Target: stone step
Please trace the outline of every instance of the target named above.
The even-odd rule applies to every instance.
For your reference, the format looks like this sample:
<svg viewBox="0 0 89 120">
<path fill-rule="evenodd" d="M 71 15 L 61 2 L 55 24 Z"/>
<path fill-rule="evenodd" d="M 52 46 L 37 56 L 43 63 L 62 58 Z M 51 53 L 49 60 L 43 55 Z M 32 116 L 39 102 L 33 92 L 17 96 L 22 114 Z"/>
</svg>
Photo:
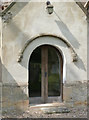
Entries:
<svg viewBox="0 0 89 120">
<path fill-rule="evenodd" d="M 51 107 L 47 108 L 40 108 L 43 112 L 43 113 L 47 114 L 60 113 L 69 113 L 70 111 L 68 108 L 64 107 Z"/>
</svg>

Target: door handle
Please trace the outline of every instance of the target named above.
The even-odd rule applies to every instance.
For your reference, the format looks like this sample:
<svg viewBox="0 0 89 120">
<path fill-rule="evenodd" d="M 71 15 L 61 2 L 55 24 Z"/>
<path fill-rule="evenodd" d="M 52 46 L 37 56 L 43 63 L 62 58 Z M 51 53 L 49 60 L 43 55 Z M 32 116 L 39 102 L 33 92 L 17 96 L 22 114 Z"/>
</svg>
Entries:
<svg viewBox="0 0 89 120">
<path fill-rule="evenodd" d="M 46 79 L 47 75 L 47 73 L 46 71 L 44 76 L 45 76 Z"/>
</svg>

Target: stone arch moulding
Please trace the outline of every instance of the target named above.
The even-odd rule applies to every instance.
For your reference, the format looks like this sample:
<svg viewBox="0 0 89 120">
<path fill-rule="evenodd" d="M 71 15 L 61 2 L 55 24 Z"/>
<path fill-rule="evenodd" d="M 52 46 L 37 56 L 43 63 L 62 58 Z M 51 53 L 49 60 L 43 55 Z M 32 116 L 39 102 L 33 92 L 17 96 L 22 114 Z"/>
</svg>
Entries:
<svg viewBox="0 0 89 120">
<path fill-rule="evenodd" d="M 27 41 L 23 47 L 19 52 L 19 53 L 18 57 L 17 62 L 21 62 L 23 57 L 23 54 L 25 50 L 32 41 L 38 38 L 43 37 L 48 37 L 46 36 L 50 37 L 54 37 L 57 38 L 65 43 L 70 50 L 72 55 L 73 61 L 73 62 L 77 62 L 78 58 L 77 54 L 70 43 L 69 43 L 64 39 L 59 36 L 50 34 L 41 34 L 39 35 L 35 35 L 37 36 L 33 37 Z"/>
</svg>

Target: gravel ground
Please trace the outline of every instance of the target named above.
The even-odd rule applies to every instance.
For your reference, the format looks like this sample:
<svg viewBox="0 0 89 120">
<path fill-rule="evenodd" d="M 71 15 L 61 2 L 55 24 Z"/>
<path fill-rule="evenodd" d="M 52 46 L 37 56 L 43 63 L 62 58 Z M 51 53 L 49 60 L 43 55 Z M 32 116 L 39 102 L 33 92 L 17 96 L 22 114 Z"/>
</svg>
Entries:
<svg viewBox="0 0 89 120">
<path fill-rule="evenodd" d="M 70 113 L 58 113 L 48 114 L 44 114 L 43 111 L 39 110 L 41 109 L 35 108 L 33 109 L 28 110 L 30 109 L 28 109 L 25 113 L 24 112 L 22 116 L 25 117 L 39 118 L 76 118 L 80 117 L 83 118 L 87 117 L 86 108 L 81 108 L 83 109 L 79 108 L 70 108 Z"/>
<path fill-rule="evenodd" d="M 18 110 L 14 110 L 11 112 L 9 112 L 9 109 L 6 113 L 5 110 L 2 117 L 5 118 L 86 118 L 87 116 L 87 107 L 82 106 L 82 108 L 80 105 L 79 107 L 75 107 L 67 108 L 71 111 L 68 113 L 60 113 L 46 114 L 40 109 L 43 107 L 28 107 L 25 112 L 21 112 Z"/>
</svg>

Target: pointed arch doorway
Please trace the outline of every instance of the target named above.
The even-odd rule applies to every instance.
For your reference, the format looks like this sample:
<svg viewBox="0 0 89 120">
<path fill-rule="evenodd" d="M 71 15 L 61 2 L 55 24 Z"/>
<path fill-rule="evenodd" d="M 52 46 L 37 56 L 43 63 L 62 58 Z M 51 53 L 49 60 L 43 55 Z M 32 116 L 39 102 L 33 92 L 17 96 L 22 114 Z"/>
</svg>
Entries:
<svg viewBox="0 0 89 120">
<path fill-rule="evenodd" d="M 28 80 L 29 84 L 29 103 L 45 103 L 54 102 L 58 102 L 62 101 L 63 97 L 63 87 L 62 83 L 64 82 L 62 82 L 63 76 L 63 61 L 61 53 L 57 50 L 58 49 L 50 45 L 43 45 L 38 47 L 32 52 L 29 62 L 29 82 Z"/>
</svg>

